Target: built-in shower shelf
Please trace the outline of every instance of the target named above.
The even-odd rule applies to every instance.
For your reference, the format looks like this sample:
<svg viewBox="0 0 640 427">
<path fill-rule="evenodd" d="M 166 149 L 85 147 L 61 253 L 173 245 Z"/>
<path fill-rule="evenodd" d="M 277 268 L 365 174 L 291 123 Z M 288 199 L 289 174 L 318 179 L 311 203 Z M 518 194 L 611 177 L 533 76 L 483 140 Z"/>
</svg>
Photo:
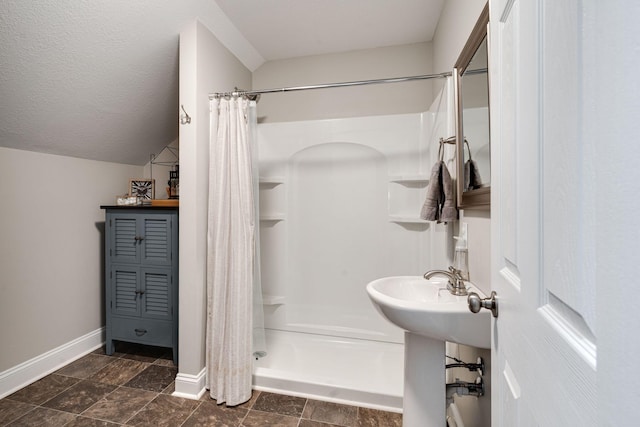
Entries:
<svg viewBox="0 0 640 427">
<path fill-rule="evenodd" d="M 276 176 L 261 176 L 263 177 L 259 177 L 259 184 L 262 185 L 267 186 L 271 186 L 275 187 L 276 186 L 284 183 L 284 177 Z"/>
<path fill-rule="evenodd" d="M 285 296 L 273 295 L 263 295 L 263 305 L 273 306 L 276 305 L 283 305 L 285 302 Z"/>
<path fill-rule="evenodd" d="M 428 221 L 422 219 L 418 217 L 403 216 L 391 215 L 393 216 L 389 216 L 389 222 L 397 223 L 402 224 L 428 224 Z"/>
<path fill-rule="evenodd" d="M 273 222 L 280 221 L 284 221 L 285 219 L 285 214 L 283 213 L 275 213 L 271 214 L 261 214 L 260 216 L 260 220 L 263 221 L 269 221 Z"/>
<path fill-rule="evenodd" d="M 389 181 L 392 182 L 402 184 L 421 184 L 426 185 L 429 180 L 429 176 L 422 174 L 418 174 L 416 175 L 393 175 L 389 176 Z"/>
</svg>

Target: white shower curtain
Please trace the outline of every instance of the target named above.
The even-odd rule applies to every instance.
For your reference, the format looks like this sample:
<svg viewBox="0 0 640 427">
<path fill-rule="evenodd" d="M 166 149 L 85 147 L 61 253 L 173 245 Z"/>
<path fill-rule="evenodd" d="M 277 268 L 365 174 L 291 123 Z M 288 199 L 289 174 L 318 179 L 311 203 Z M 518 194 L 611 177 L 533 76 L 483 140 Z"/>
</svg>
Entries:
<svg viewBox="0 0 640 427">
<path fill-rule="evenodd" d="M 256 119 L 255 102 L 242 98 L 228 99 L 215 99 L 210 102 L 210 152 L 208 229 L 206 358 L 207 384 L 211 397 L 230 406 L 240 404 L 250 399 L 253 354 L 264 352 L 264 336 L 259 267 L 259 253 L 257 249 L 257 171 L 252 170 L 257 163 L 253 158 L 256 144 L 254 136 Z"/>
</svg>

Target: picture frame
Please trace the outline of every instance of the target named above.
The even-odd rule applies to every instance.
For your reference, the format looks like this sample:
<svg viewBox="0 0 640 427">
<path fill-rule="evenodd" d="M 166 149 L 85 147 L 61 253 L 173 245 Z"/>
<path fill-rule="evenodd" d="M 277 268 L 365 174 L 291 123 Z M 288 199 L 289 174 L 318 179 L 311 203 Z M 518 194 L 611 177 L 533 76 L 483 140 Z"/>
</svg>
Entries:
<svg viewBox="0 0 640 427">
<path fill-rule="evenodd" d="M 129 190 L 129 196 L 139 198 L 143 200 L 151 200 L 155 198 L 155 179 L 130 179 Z"/>
</svg>

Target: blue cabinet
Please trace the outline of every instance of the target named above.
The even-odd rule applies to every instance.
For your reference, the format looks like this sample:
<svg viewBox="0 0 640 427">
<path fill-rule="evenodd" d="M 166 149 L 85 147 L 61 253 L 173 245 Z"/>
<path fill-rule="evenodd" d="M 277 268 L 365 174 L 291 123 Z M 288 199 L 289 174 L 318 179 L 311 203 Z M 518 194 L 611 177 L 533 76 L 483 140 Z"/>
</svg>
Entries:
<svg viewBox="0 0 640 427">
<path fill-rule="evenodd" d="M 111 355 L 114 350 L 113 341 L 117 340 L 172 348 L 174 361 L 177 365 L 178 349 L 178 212 L 177 208 L 127 207 L 102 206 L 106 211 L 105 235 L 106 315 L 106 354 Z"/>
</svg>

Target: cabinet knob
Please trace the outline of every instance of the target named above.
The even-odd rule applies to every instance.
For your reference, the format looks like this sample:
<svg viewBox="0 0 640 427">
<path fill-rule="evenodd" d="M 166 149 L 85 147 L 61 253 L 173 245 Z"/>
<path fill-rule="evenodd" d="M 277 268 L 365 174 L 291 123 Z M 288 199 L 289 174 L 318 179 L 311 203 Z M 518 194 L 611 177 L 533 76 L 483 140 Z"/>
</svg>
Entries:
<svg viewBox="0 0 640 427">
<path fill-rule="evenodd" d="M 135 235 L 134 240 L 139 241 L 145 240 L 144 239 L 144 237 L 142 236 L 136 236 Z"/>
<path fill-rule="evenodd" d="M 136 328 L 134 330 L 137 336 L 141 336 L 147 333 L 147 330 L 145 329 L 140 329 Z"/>
</svg>

